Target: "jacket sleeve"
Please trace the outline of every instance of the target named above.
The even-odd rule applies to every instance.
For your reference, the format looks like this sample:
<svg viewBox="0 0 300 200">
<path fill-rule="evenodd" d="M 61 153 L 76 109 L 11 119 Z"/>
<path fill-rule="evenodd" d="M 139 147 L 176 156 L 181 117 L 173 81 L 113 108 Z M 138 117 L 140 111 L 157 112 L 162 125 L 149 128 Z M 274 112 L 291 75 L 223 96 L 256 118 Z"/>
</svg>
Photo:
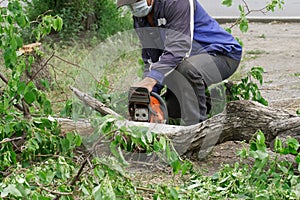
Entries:
<svg viewBox="0 0 300 200">
<path fill-rule="evenodd" d="M 171 0 L 166 2 L 164 9 L 165 16 L 164 16 L 166 20 L 165 29 L 166 34 L 165 35 L 164 51 L 157 62 L 151 64 L 148 75 L 146 76 L 156 79 L 159 83 L 163 82 L 165 76 L 172 72 L 175 67 L 181 63 L 185 57 L 188 57 L 191 50 L 192 44 L 194 24 L 194 5 L 193 0 Z"/>
</svg>

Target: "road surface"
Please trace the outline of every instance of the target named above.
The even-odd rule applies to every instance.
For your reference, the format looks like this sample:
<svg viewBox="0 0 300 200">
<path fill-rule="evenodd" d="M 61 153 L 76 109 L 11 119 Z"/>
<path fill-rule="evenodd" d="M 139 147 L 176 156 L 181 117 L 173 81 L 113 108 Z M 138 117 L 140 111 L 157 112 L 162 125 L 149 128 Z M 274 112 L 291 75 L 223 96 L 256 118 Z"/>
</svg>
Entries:
<svg viewBox="0 0 300 200">
<path fill-rule="evenodd" d="M 202 5 L 208 12 L 210 14 L 215 17 L 234 17 L 239 16 L 238 4 L 239 5 L 244 5 L 243 1 L 241 0 L 233 0 L 233 4 L 231 7 L 227 7 L 221 4 L 222 0 L 198 0 Z M 248 16 L 255 17 L 300 17 L 300 1 L 298 0 L 285 0 L 285 4 L 283 9 L 276 9 L 275 13 L 271 12 L 264 14 L 260 12 L 254 12 Z M 245 0 L 251 10 L 257 10 L 263 8 L 266 4 L 266 3 L 272 1 L 270 0 Z"/>
</svg>

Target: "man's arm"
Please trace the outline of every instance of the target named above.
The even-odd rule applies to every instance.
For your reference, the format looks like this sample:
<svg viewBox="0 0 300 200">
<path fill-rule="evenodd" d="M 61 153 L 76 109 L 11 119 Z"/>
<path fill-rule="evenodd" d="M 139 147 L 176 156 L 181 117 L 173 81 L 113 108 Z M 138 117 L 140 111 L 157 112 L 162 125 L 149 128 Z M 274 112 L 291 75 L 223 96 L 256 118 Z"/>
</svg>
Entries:
<svg viewBox="0 0 300 200">
<path fill-rule="evenodd" d="M 165 14 L 166 21 L 166 37 L 164 51 L 157 62 L 151 64 L 150 71 L 147 76 L 156 80 L 157 82 L 162 83 L 165 76 L 172 72 L 175 67 L 180 64 L 185 57 L 188 57 L 192 47 L 193 32 L 194 24 L 194 17 L 193 13 L 194 9 L 194 5 L 193 0 L 172 0 L 170 1 L 166 1 L 166 5 L 164 10 Z"/>
</svg>

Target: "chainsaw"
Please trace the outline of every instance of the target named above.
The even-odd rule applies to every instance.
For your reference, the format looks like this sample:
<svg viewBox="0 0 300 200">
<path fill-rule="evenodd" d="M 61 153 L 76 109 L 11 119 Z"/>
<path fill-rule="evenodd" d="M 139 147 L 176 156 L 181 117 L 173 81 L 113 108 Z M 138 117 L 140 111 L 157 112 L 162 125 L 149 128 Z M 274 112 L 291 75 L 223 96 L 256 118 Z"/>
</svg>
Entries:
<svg viewBox="0 0 300 200">
<path fill-rule="evenodd" d="M 168 122 L 168 114 L 167 107 L 162 97 L 158 94 L 154 92 L 149 92 L 147 88 L 141 87 L 131 87 L 129 91 L 128 100 L 128 102 L 129 120 L 141 122 L 158 123 L 164 123 L 164 124 Z"/>
</svg>

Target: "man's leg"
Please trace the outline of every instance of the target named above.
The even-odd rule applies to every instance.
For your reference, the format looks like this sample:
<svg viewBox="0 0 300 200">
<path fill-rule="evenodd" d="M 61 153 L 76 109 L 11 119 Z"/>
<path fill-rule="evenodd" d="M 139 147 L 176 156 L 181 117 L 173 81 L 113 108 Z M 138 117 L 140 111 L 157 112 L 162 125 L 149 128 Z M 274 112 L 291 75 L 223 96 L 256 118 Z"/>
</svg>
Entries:
<svg viewBox="0 0 300 200">
<path fill-rule="evenodd" d="M 239 62 L 225 56 L 217 55 L 215 56 L 207 54 L 201 54 L 189 58 L 181 63 L 171 74 L 166 77 L 165 82 L 168 88 L 168 91 L 166 95 L 166 99 L 170 118 L 176 118 L 180 117 L 184 122 L 184 125 L 189 125 L 198 123 L 205 120 L 207 112 L 206 99 L 205 91 L 208 86 L 214 83 L 218 83 L 232 75 L 236 70 L 239 64 Z"/>
</svg>

